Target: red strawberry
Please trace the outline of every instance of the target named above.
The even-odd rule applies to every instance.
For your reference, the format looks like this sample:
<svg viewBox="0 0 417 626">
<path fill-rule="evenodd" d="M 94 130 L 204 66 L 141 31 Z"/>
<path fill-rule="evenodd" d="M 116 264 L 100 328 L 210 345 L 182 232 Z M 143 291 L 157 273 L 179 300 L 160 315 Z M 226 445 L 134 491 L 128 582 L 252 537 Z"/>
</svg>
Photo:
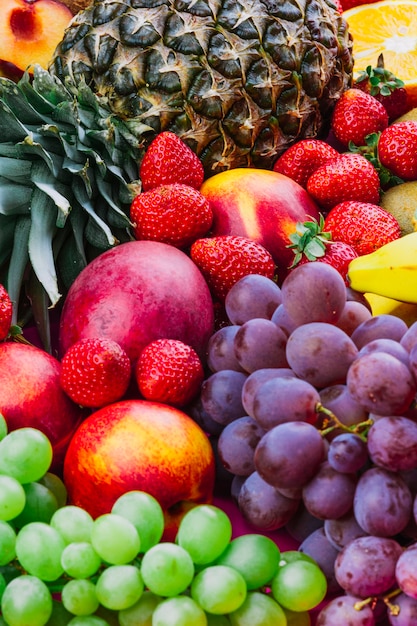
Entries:
<svg viewBox="0 0 417 626">
<path fill-rule="evenodd" d="M 385 108 L 388 114 L 390 123 L 408 111 L 408 103 L 407 92 L 404 86 L 404 82 L 398 78 L 390 71 L 384 67 L 383 55 L 381 53 L 376 67 L 369 66 L 364 70 L 359 73 L 353 86 L 368 93 L 377 99 Z"/>
<path fill-rule="evenodd" d="M 310 194 L 324 210 L 329 210 L 341 202 L 348 200 L 356 200 L 378 204 L 380 196 L 380 182 L 377 170 L 362 154 L 344 153 L 334 160 L 319 167 L 309 178 L 307 184 L 307 190 Z"/>
<path fill-rule="evenodd" d="M 346 11 L 351 8 L 365 4 L 372 3 L 373 3 L 379 0 L 341 0 L 343 11 Z"/>
<path fill-rule="evenodd" d="M 162 185 L 156 188 L 139 194 L 134 200 L 130 209 L 130 218 L 134 225 L 134 234 L 136 239 L 154 240 L 170 244 L 180 248 L 190 245 L 194 241 L 207 233 L 212 223 L 213 215 L 209 202 L 199 191 L 185 184 L 174 183 L 169 185 Z"/>
<path fill-rule="evenodd" d="M 403 180 L 408 181 L 417 180 L 417 121 L 403 121 L 391 125 L 381 133 L 378 142 L 378 154 L 381 164 L 393 174 Z"/>
<path fill-rule="evenodd" d="M 271 254 L 260 244 L 245 237 L 228 235 L 199 239 L 192 244 L 190 252 L 192 259 L 204 276 L 215 298 L 223 302 L 231 286 L 241 278 L 249 274 L 262 274 L 273 279 L 275 272 L 275 265 Z"/>
<path fill-rule="evenodd" d="M 339 152 L 334 148 L 324 141 L 316 139 L 304 139 L 297 142 L 290 147 L 278 158 L 273 167 L 274 171 L 285 175 L 291 178 L 305 188 L 309 177 L 320 165 L 339 156 Z"/>
<path fill-rule="evenodd" d="M 350 262 L 358 256 L 353 247 L 347 243 L 339 241 L 331 241 L 331 232 L 326 232 L 324 228 L 324 220 L 321 215 L 320 222 L 314 220 L 296 225 L 296 231 L 289 236 L 291 243 L 289 247 L 293 249 L 295 256 L 294 261 L 290 268 L 293 269 L 299 265 L 314 261 L 326 263 L 332 266 L 341 274 L 345 281 L 346 285 L 348 285 L 347 275 Z"/>
<path fill-rule="evenodd" d="M 135 375 L 140 393 L 145 399 L 169 404 L 179 407 L 186 405 L 195 398 L 204 379 L 204 371 L 201 361 L 193 348 L 179 340 L 169 339 L 159 339 L 148 344 L 141 353 L 135 368 Z"/>
<path fill-rule="evenodd" d="M 371 95 L 358 89 L 352 88 L 347 90 L 341 95 L 334 108 L 331 121 L 331 128 L 337 140 L 347 147 L 351 142 L 357 146 L 365 145 L 365 138 L 369 135 L 380 131 L 388 126 L 388 113 L 382 104 Z"/>
<path fill-rule="evenodd" d="M 12 303 L 8 293 L 4 286 L 0 284 L 0 342 L 7 338 L 11 328 L 12 315 L 13 309 Z"/>
<path fill-rule="evenodd" d="M 355 201 L 346 201 L 335 206 L 327 215 L 324 222 L 324 231 L 331 231 L 332 241 L 341 241 L 351 245 L 358 255 L 368 254 L 391 241 L 401 236 L 400 226 L 396 218 L 382 207 L 374 204 Z"/>
<path fill-rule="evenodd" d="M 165 131 L 158 134 L 148 147 L 141 163 L 139 173 L 142 183 L 142 188 L 146 191 L 163 184 L 180 183 L 186 184 L 198 190 L 204 181 L 204 172 L 202 164 L 198 156 L 174 133 L 169 131 Z"/>
<path fill-rule="evenodd" d="M 123 349 L 113 340 L 101 338 L 88 338 L 79 340 L 68 349 L 61 361 L 61 386 L 70 398 L 76 403 L 86 407 L 98 408 L 118 400 L 123 397 L 129 385 L 131 373 L 131 366 L 129 358 Z"/>
</svg>

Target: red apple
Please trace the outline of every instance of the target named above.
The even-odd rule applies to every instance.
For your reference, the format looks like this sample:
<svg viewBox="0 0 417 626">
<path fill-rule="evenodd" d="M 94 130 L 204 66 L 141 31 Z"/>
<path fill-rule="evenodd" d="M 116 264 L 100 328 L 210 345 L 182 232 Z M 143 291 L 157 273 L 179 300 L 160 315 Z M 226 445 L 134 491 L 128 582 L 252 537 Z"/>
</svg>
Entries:
<svg viewBox="0 0 417 626">
<path fill-rule="evenodd" d="M 123 400 L 100 409 L 89 416 L 79 427 L 70 442 L 64 464 L 64 479 L 68 492 L 70 502 L 87 510 L 94 518 L 110 511 L 117 498 L 127 491 L 140 490 L 150 493 L 158 500 L 164 510 L 166 521 L 165 539 L 173 540 L 180 520 L 185 512 L 194 503 L 211 503 L 215 477 L 215 464 L 212 446 L 207 436 L 194 420 L 180 410 L 164 404 L 141 400 Z"/>
<path fill-rule="evenodd" d="M 162 338 L 178 339 L 193 347 L 202 359 L 205 355 L 206 347 L 214 326 L 213 304 L 207 284 L 197 267 L 185 253 L 174 247 L 164 243 L 148 241 L 132 241 L 118 246 L 103 253 L 88 264 L 72 284 L 64 303 L 60 324 L 60 350 L 63 355 L 74 342 L 87 337 L 107 337 L 119 343 L 134 363 L 145 346 L 154 340 Z"/>
<path fill-rule="evenodd" d="M 235 235 L 248 237 L 263 245 L 271 254 L 279 269 L 286 270 L 294 258 L 294 252 L 286 247 L 290 244 L 289 235 L 295 231 L 296 223 L 319 217 L 318 207 L 305 189 L 288 177 L 273 171 L 250 168 L 236 168 L 215 175 L 205 181 L 201 188 L 201 192 L 209 201 L 214 216 L 211 234 L 215 236 L 220 235 Z"/>
<path fill-rule="evenodd" d="M 2 342 L 0 346 L 0 411 L 6 420 L 9 431 L 24 427 L 32 427 L 41 430 L 49 439 L 53 447 L 53 462 L 52 469 L 59 472 L 62 467 L 63 460 L 66 448 L 73 433 L 80 422 L 84 417 L 84 412 L 74 403 L 69 399 L 60 386 L 60 363 L 56 358 L 39 348 L 34 346 L 15 342 Z"/>
</svg>

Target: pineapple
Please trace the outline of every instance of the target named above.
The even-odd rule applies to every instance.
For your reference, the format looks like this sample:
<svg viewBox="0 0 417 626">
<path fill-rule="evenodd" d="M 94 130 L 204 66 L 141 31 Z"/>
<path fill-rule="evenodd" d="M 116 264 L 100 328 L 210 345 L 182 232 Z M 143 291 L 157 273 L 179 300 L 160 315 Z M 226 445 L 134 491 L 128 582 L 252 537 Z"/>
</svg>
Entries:
<svg viewBox="0 0 417 626">
<path fill-rule="evenodd" d="M 47 71 L 36 66 L 17 83 L 0 77 L 0 281 L 6 286 L 14 302 L 14 323 L 24 324 L 27 314 L 35 318 L 45 349 L 51 351 L 50 308 L 58 308 L 75 277 L 90 260 L 108 248 L 133 237 L 128 208 L 135 194 L 139 192 L 138 166 L 147 146 L 156 134 L 167 129 L 179 135 L 201 158 L 207 176 L 227 168 L 252 166 L 270 169 L 278 156 L 297 139 L 325 135 L 335 102 L 352 81 L 352 41 L 345 21 L 330 0 L 96 0 L 73 17 Z"/>
</svg>

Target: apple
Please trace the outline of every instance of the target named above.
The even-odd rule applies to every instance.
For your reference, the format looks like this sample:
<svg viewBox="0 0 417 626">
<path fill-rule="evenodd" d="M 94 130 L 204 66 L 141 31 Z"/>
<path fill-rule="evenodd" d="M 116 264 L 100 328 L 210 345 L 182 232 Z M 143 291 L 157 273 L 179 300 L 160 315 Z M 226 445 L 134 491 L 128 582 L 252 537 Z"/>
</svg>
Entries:
<svg viewBox="0 0 417 626">
<path fill-rule="evenodd" d="M 250 168 L 237 168 L 219 173 L 207 179 L 199 190 L 208 200 L 213 212 L 213 223 L 211 231 L 212 236 L 225 235 L 245 236 L 260 243 L 271 253 L 278 268 L 285 272 L 294 259 L 294 252 L 287 247 L 290 243 L 289 235 L 294 232 L 297 222 L 303 222 L 312 218 L 319 219 L 319 210 L 315 202 L 303 187 L 288 177 L 273 171 Z"/>
<path fill-rule="evenodd" d="M 0 411 L 6 421 L 9 431 L 24 427 L 31 427 L 39 429 L 49 438 L 53 448 L 53 459 L 51 469 L 59 473 L 62 468 L 65 451 L 73 432 L 85 416 L 84 411 L 65 394 L 60 385 L 60 374 L 61 364 L 56 358 L 36 346 L 10 341 L 0 343 Z"/>
<path fill-rule="evenodd" d="M 165 526 L 164 539 L 174 540 L 181 519 L 187 510 L 195 504 L 212 502 L 215 477 L 215 463 L 213 449 L 207 436 L 192 418 L 179 409 L 160 403 L 137 399 L 130 399 L 113 403 L 94 412 L 78 427 L 69 444 L 64 463 L 64 478 L 70 502 L 85 509 L 95 518 L 110 511 L 117 498 L 128 491 L 137 490 L 145 491 L 157 499 L 165 513 Z"/>
<path fill-rule="evenodd" d="M 134 365 L 143 348 L 154 340 L 163 338 L 178 339 L 194 348 L 201 359 L 205 358 L 207 343 L 214 331 L 214 307 L 208 286 L 198 268 L 183 251 L 164 243 L 149 241 L 131 241 L 117 246 L 103 253 L 90 262 L 81 272 L 70 287 L 64 303 L 60 321 L 59 336 L 60 351 L 62 355 L 78 340 L 89 337 L 105 337 L 116 341 L 126 352 Z"/>
</svg>

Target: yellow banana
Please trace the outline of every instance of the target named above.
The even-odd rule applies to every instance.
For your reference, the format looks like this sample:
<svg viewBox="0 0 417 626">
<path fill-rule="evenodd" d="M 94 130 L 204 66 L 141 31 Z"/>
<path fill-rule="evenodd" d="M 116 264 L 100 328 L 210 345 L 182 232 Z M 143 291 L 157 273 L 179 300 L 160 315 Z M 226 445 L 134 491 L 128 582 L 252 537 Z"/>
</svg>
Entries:
<svg viewBox="0 0 417 626">
<path fill-rule="evenodd" d="M 417 321 L 417 304 L 415 303 L 402 302 L 383 296 L 371 293 L 364 293 L 365 297 L 371 307 L 372 315 L 375 316 L 382 314 L 387 314 L 396 316 L 404 320 L 408 326 Z"/>
<path fill-rule="evenodd" d="M 388 243 L 374 252 L 353 259 L 349 265 L 348 278 L 351 288 L 362 293 L 368 292 L 397 300 L 402 302 L 417 303 L 417 232 L 413 232 Z"/>
</svg>

